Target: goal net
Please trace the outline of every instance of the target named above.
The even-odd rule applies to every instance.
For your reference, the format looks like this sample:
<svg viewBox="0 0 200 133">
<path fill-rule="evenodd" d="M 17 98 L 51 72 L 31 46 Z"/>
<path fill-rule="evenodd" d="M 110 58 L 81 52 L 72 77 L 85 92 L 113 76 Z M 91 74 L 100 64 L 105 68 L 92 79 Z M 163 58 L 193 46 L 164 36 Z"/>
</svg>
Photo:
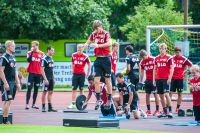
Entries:
<svg viewBox="0 0 200 133">
<path fill-rule="evenodd" d="M 159 54 L 159 50 L 158 48 L 160 43 L 164 43 L 167 45 L 168 49 L 168 54 L 174 55 L 174 47 L 179 46 L 182 50 L 183 55 L 190 59 L 194 64 L 200 61 L 200 25 L 170 25 L 168 26 L 147 26 L 147 42 L 146 47 L 147 45 L 147 50 L 151 55 L 156 56 Z"/>
<path fill-rule="evenodd" d="M 164 43 L 167 45 L 168 49 L 167 53 L 171 55 L 174 55 L 174 47 L 179 46 L 182 50 L 183 55 L 187 57 L 189 60 L 193 62 L 193 64 L 200 63 L 200 25 L 159 25 L 157 26 L 147 26 L 146 33 L 146 48 L 149 54 L 153 56 L 157 56 L 159 53 L 159 44 Z M 185 90 L 189 90 L 187 86 L 188 86 L 189 73 L 185 73 L 185 83 L 184 88 Z"/>
</svg>

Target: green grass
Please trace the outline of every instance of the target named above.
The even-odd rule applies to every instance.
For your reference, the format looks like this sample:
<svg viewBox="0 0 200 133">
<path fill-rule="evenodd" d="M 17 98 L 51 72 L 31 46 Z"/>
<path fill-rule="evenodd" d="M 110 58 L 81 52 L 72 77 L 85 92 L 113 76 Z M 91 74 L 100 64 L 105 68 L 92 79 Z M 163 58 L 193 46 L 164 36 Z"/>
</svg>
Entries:
<svg viewBox="0 0 200 133">
<path fill-rule="evenodd" d="M 70 127 L 52 126 L 35 126 L 13 125 L 1 125 L 0 128 L 1 133 L 34 133 L 167 133 L 165 132 L 146 131 L 142 131 L 130 130 L 112 129 L 108 129 L 92 128 L 86 128 L 74 127 Z"/>
</svg>

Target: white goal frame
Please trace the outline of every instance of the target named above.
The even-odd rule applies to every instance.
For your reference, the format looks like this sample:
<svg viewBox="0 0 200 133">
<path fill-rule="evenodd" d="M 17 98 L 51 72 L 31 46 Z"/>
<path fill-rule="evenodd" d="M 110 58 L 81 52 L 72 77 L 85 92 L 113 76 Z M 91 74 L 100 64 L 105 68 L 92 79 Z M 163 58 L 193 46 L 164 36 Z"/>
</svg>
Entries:
<svg viewBox="0 0 200 133">
<path fill-rule="evenodd" d="M 161 29 L 159 30 L 166 29 L 173 29 L 182 28 L 186 29 L 191 28 L 195 29 L 199 28 L 200 30 L 200 25 L 150 25 L 146 27 L 146 49 L 149 54 L 150 54 L 150 49 L 151 39 L 150 41 L 151 37 L 151 30 L 156 29 Z"/>
</svg>

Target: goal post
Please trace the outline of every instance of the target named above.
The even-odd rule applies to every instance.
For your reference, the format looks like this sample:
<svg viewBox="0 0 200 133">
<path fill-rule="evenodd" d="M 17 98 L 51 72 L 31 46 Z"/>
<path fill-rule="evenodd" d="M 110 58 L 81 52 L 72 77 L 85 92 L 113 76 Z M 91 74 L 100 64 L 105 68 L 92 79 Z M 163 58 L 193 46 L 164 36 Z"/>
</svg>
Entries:
<svg viewBox="0 0 200 133">
<path fill-rule="evenodd" d="M 200 25 L 150 25 L 146 27 L 146 49 L 149 54 L 157 56 L 155 55 L 159 54 L 155 51 L 159 49 L 155 48 L 158 47 L 159 43 L 166 43 L 169 49 L 168 53 L 170 54 L 174 54 L 173 51 L 174 47 L 177 46 L 181 47 L 184 55 L 188 57 L 193 63 L 200 61 Z"/>
</svg>

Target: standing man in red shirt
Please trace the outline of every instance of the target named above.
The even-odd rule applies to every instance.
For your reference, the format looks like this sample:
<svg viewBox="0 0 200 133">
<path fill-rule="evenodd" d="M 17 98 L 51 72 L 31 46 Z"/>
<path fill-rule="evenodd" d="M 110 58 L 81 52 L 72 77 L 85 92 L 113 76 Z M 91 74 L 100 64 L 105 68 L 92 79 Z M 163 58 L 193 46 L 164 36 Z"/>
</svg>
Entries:
<svg viewBox="0 0 200 133">
<path fill-rule="evenodd" d="M 161 102 L 163 109 L 163 114 L 157 117 L 164 116 L 166 116 L 167 115 L 171 117 L 173 117 L 172 113 L 171 100 L 170 96 L 169 95 L 170 90 L 169 86 L 170 86 L 173 74 L 174 68 L 173 59 L 170 55 L 166 54 L 167 50 L 167 45 L 164 43 L 163 43 L 159 45 L 160 56 L 159 54 L 155 59 L 155 63 L 153 73 L 153 83 L 157 88 L 157 93 L 159 94 L 161 101 Z M 169 112 L 168 113 L 167 108 L 169 108 Z M 165 100 L 165 96 L 166 98 L 166 103 Z"/>
<path fill-rule="evenodd" d="M 146 101 L 147 109 L 146 113 L 147 115 L 151 115 L 150 104 L 150 94 L 153 93 L 154 95 L 156 107 L 156 109 L 153 114 L 155 116 L 157 116 L 159 113 L 159 101 L 156 88 L 153 84 L 153 73 L 155 58 L 151 56 L 149 56 L 147 52 L 145 50 L 141 50 L 140 55 L 141 59 L 142 59 L 139 66 L 140 72 L 140 78 L 139 82 L 142 83 L 144 75 L 145 70 L 146 72 L 145 88 L 146 96 Z"/>
<path fill-rule="evenodd" d="M 72 56 L 72 69 L 73 73 L 72 82 L 72 104 L 68 106 L 69 109 L 73 109 L 76 108 L 75 104 L 77 88 L 79 87 L 80 93 L 80 95 L 83 95 L 83 89 L 85 81 L 86 80 L 84 79 L 88 77 L 90 73 L 91 65 L 89 58 L 86 54 L 83 53 L 84 47 L 84 45 L 82 44 L 78 44 L 77 47 L 77 52 L 73 53 Z M 86 74 L 85 75 L 85 71 L 84 69 L 86 64 L 88 65 L 88 69 Z"/>
<path fill-rule="evenodd" d="M 31 91 L 34 84 L 34 88 L 33 99 L 32 108 L 37 109 L 39 109 L 40 108 L 35 105 L 37 97 L 38 91 L 39 85 L 40 87 L 41 75 L 41 62 L 44 55 L 44 53 L 43 52 L 39 50 L 39 42 L 37 41 L 32 41 L 31 43 L 32 47 L 30 51 L 28 51 L 27 56 L 27 60 L 29 63 L 27 70 L 28 74 L 29 72 L 28 79 L 28 90 L 26 96 L 26 108 L 24 109 L 28 110 L 29 108 L 29 102 L 31 95 Z M 44 81 L 47 82 L 49 81 Z"/>
<path fill-rule="evenodd" d="M 198 65 L 194 65 L 190 68 L 191 76 L 192 76 L 190 80 L 190 90 L 193 96 L 193 109 L 194 111 L 195 121 L 197 121 L 197 125 L 200 125 L 200 69 Z"/>
<path fill-rule="evenodd" d="M 181 50 L 179 47 L 175 47 L 174 52 L 175 50 L 175 56 L 173 57 L 174 65 L 174 71 L 171 84 L 170 93 L 170 97 L 172 98 L 173 93 L 178 92 L 178 96 L 177 103 L 176 111 L 178 114 L 178 111 L 180 107 L 182 99 L 183 82 L 184 78 L 184 74 L 186 66 L 192 67 L 190 66 L 192 66 L 192 62 L 190 62 L 187 58 L 182 55 Z"/>
<path fill-rule="evenodd" d="M 95 80 L 94 78 L 95 84 L 95 89 L 97 98 L 96 107 L 97 108 L 99 108 L 101 103 L 100 102 L 100 79 L 102 75 L 105 77 L 105 81 L 107 86 L 108 94 L 108 99 L 106 104 L 104 108 L 106 109 L 110 109 L 111 107 L 112 89 L 111 80 L 110 82 L 111 72 L 111 58 L 110 60 L 111 54 L 110 48 L 112 44 L 112 42 L 111 37 L 109 33 L 103 29 L 102 22 L 99 20 L 95 20 L 93 23 L 93 27 L 94 31 L 90 36 L 88 40 L 85 44 L 86 49 L 92 42 L 93 47 L 95 48 L 94 51 L 96 58 L 95 63 L 94 61 L 95 76 Z"/>
<path fill-rule="evenodd" d="M 115 77 L 117 67 L 117 63 L 118 57 L 117 56 L 117 52 L 119 48 L 119 43 L 116 42 L 112 44 L 112 55 L 111 60 L 112 66 L 111 75 L 112 87 L 112 91 L 113 97 L 115 95 L 116 87 L 116 75 Z"/>
</svg>

